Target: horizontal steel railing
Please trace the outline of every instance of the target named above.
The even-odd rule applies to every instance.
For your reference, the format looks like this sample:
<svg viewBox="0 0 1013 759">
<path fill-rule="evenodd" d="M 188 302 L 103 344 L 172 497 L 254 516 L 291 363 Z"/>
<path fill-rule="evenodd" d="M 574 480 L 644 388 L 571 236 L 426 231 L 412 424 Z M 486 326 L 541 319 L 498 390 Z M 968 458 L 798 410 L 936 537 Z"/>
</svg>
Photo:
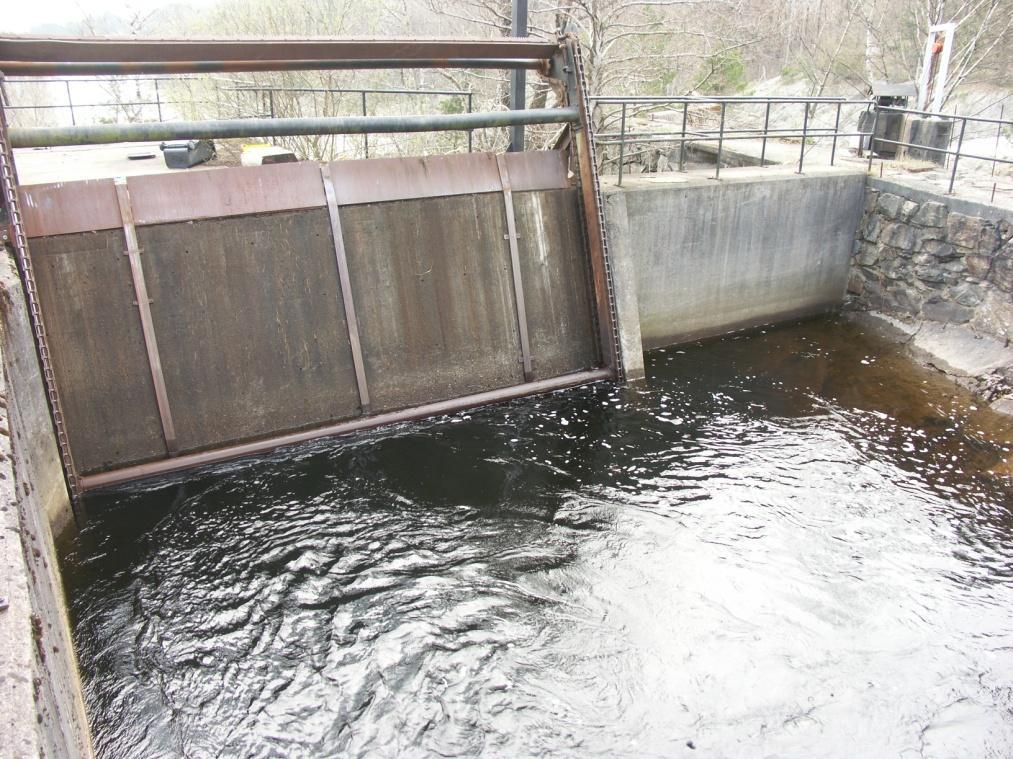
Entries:
<svg viewBox="0 0 1013 759">
<path fill-rule="evenodd" d="M 720 179 L 723 148 L 725 141 L 761 139 L 760 167 L 766 165 L 767 142 L 769 138 L 801 138 L 797 172 L 803 172 L 808 141 L 815 138 L 832 138 L 830 165 L 835 164 L 838 138 L 847 137 L 869 138 L 872 134 L 860 131 L 840 131 L 841 110 L 846 105 L 863 107 L 867 110 L 873 107 L 872 101 L 830 97 L 709 96 L 688 95 L 684 96 L 599 96 L 591 99 L 595 106 L 619 106 L 620 132 L 604 132 L 594 135 L 600 145 L 619 144 L 618 171 L 617 183 L 621 186 L 624 172 L 626 148 L 629 143 L 650 143 L 671 142 L 679 145 L 679 171 L 685 171 L 687 143 L 717 142 L 717 151 L 714 178 Z M 627 129 L 629 118 L 639 112 L 655 110 L 664 106 L 682 106 L 682 128 L 667 132 L 632 132 Z M 726 116 L 730 106 L 765 106 L 763 128 L 726 128 Z M 771 128 L 769 123 L 771 105 L 803 105 L 802 128 Z M 715 130 L 688 129 L 689 106 L 718 106 L 719 127 Z M 811 127 L 809 123 L 811 111 L 818 106 L 835 108 L 834 127 Z"/>
<path fill-rule="evenodd" d="M 720 177 L 723 144 L 727 141 L 761 139 L 760 166 L 766 165 L 767 140 L 771 138 L 800 138 L 802 143 L 797 170 L 800 174 L 804 168 L 807 140 L 831 138 L 830 166 L 835 164 L 838 139 L 861 137 L 859 156 L 868 145 L 868 168 L 871 172 L 876 145 L 891 145 L 921 150 L 951 158 L 948 193 L 953 194 L 958 163 L 961 158 L 991 162 L 993 175 L 996 165 L 1013 165 L 1013 160 L 998 157 L 998 148 L 1003 128 L 1013 128 L 1012 120 L 945 114 L 907 108 L 879 106 L 870 100 L 854 100 L 836 97 L 690 96 L 601 96 L 590 98 L 596 106 L 619 106 L 619 131 L 602 131 L 594 136 L 599 145 L 619 145 L 617 184 L 621 185 L 625 168 L 626 149 L 632 143 L 673 143 L 679 145 L 679 171 L 685 171 L 685 156 L 687 143 L 718 142 L 714 179 Z M 877 133 L 881 113 L 901 113 L 925 118 L 946 120 L 960 125 L 956 148 L 944 148 L 907 141 L 890 139 Z M 654 111 L 666 106 L 682 108 L 682 124 L 671 131 L 630 131 L 628 120 L 639 113 Z M 996 126 L 995 153 L 990 156 L 963 150 L 966 128 L 969 123 Z M 763 128 L 726 128 L 726 112 L 731 106 L 765 106 Z M 771 105 L 805 105 L 801 128 L 770 127 Z M 841 110 L 846 106 L 856 106 L 874 114 L 871 130 L 842 130 L 840 126 Z M 689 106 L 717 106 L 718 129 L 689 128 L 687 119 Z M 814 127 L 809 125 L 810 112 L 819 106 L 835 108 L 834 127 Z"/>
</svg>

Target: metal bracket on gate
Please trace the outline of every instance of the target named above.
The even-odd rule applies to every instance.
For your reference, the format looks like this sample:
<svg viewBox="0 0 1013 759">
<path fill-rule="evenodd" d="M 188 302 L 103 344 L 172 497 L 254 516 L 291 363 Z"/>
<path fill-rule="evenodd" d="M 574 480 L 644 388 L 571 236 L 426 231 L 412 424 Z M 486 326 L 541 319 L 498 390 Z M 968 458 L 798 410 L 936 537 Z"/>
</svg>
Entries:
<svg viewBox="0 0 1013 759">
<path fill-rule="evenodd" d="M 358 324 L 352 291 L 336 196 L 328 164 L 320 167 L 330 221 L 339 281 L 355 376 L 363 414 L 369 414 L 371 406 L 361 347 Z"/>
<path fill-rule="evenodd" d="M 165 443 L 169 455 L 174 456 L 179 450 L 167 392 L 150 306 L 153 300 L 149 298 L 140 257 L 140 251 L 128 187 L 125 178 L 119 176 L 114 181 L 127 248 L 125 252 L 129 262 L 137 306 L 161 423 Z"/>
<path fill-rule="evenodd" d="M 519 237 L 517 233 L 510 178 L 504 155 L 497 155 L 497 163 L 501 181 L 506 216 L 507 234 L 503 236 L 509 243 L 510 255 L 517 314 L 517 319 L 522 357 L 523 373 L 526 383 L 533 380 L 533 371 L 522 278 L 517 241 Z"/>
</svg>

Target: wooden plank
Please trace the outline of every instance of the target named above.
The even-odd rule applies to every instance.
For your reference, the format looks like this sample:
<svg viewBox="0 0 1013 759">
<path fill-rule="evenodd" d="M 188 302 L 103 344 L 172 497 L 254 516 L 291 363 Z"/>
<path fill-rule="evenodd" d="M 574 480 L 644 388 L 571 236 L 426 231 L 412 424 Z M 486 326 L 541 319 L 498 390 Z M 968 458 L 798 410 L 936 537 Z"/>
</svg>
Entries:
<svg viewBox="0 0 1013 759">
<path fill-rule="evenodd" d="M 325 206 L 326 202 L 316 166 L 312 161 L 271 165 L 133 176 L 127 180 L 133 205 L 136 224 L 147 225 L 210 218 L 221 218 Z"/>
<path fill-rule="evenodd" d="M 163 374 L 162 365 L 150 309 L 150 301 L 140 260 L 140 252 L 135 227 L 129 191 L 125 179 L 121 178 L 114 181 L 125 237 L 126 249 L 140 321 L 166 447 L 170 456 L 178 451 L 175 429 Z"/>
<path fill-rule="evenodd" d="M 19 188 L 19 197 L 27 235 L 31 238 L 121 228 L 121 220 L 115 187 L 112 179 L 98 179 L 23 186 Z"/>
</svg>

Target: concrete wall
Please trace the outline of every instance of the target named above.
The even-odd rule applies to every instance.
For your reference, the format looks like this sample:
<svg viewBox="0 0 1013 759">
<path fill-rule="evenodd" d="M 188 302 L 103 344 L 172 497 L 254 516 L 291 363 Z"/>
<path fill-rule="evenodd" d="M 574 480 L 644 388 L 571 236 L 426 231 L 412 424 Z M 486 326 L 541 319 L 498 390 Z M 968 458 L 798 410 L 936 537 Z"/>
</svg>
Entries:
<svg viewBox="0 0 1013 759">
<path fill-rule="evenodd" d="M 9 608 L 0 612 L 0 733 L 5 757 L 91 757 L 90 740 L 54 545 L 54 536 L 72 527 L 72 516 L 21 288 L 12 262 L 5 253 L 0 259 L 0 314 L 2 318 L 2 373 L 0 377 L 0 596 L 7 597 Z"/>
<path fill-rule="evenodd" d="M 854 170 L 815 169 L 800 176 L 785 168 L 745 169 L 723 170 L 720 181 L 688 174 L 674 174 L 632 178 L 621 188 L 605 188 L 610 248 L 619 268 L 633 270 L 643 346 L 649 348 L 710 336 L 737 329 L 836 308 L 843 300 L 855 227 L 862 212 L 865 174 Z"/>
</svg>

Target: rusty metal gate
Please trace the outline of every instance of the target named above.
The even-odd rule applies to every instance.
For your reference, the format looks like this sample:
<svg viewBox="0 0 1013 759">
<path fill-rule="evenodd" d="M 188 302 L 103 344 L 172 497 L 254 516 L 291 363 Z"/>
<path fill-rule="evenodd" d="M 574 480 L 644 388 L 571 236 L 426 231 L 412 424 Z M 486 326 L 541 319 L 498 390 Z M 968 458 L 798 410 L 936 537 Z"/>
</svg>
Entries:
<svg viewBox="0 0 1013 759">
<path fill-rule="evenodd" d="M 133 72 L 379 65 L 533 65 L 563 83 L 567 102 L 553 113 L 467 114 L 384 123 L 382 119 L 314 119 L 312 124 L 209 122 L 40 130 L 3 129 L 0 157 L 13 246 L 18 257 L 68 479 L 72 493 L 268 450 L 278 446 L 622 375 L 610 276 L 579 56 L 573 39 L 554 45 L 517 40 L 476 43 L 215 43 L 169 43 L 47 41 L 25 49 L 18 40 L 0 40 L 0 66 L 9 73 L 107 73 L 123 65 Z M 172 135 L 292 133 L 299 128 L 338 132 L 460 128 L 462 115 L 480 127 L 521 122 L 568 123 L 556 151 L 283 164 L 16 187 L 11 147 L 149 138 L 152 129 L 169 129 Z"/>
</svg>

